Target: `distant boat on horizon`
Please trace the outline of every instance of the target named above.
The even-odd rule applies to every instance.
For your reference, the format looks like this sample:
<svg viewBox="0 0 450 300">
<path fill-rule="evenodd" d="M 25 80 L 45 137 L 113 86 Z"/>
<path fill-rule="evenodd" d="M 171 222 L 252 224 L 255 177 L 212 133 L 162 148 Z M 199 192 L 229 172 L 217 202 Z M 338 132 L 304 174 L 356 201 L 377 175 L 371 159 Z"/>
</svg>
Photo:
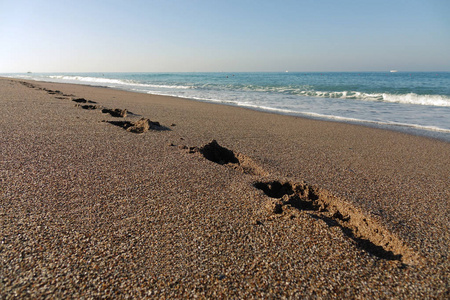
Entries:
<svg viewBox="0 0 450 300">
<path fill-rule="evenodd" d="M 390 73 L 395 73 L 399 71 L 396 70 L 390 70 Z"/>
</svg>

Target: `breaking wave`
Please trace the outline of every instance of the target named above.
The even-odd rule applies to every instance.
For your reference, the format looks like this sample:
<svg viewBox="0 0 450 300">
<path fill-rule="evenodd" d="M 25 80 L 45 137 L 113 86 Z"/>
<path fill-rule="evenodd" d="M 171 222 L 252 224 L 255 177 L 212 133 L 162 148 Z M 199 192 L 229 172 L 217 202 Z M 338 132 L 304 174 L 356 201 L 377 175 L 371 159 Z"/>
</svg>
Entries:
<svg viewBox="0 0 450 300">
<path fill-rule="evenodd" d="M 104 84 L 111 87 L 115 87 L 119 86 L 126 87 L 134 87 L 165 88 L 184 89 L 188 89 L 192 87 L 180 85 L 172 85 L 152 84 L 148 84 L 133 80 L 119 79 L 114 79 L 102 77 L 90 77 L 82 76 L 60 75 L 52 75 L 47 77 L 58 81 L 71 82 L 81 82 L 89 84 L 90 83 L 94 85 L 97 84 Z"/>
<path fill-rule="evenodd" d="M 307 91 L 299 91 L 299 95 L 316 97 L 329 98 L 351 99 L 354 100 L 377 101 L 381 101 L 394 103 L 411 104 L 418 105 L 441 106 L 450 106 L 450 97 L 441 95 L 421 95 L 414 93 L 401 94 L 379 93 L 367 93 L 351 91 L 335 92 Z"/>
<path fill-rule="evenodd" d="M 167 93 L 167 89 L 180 90 L 198 90 L 203 92 L 208 91 L 214 94 L 221 91 L 237 91 L 246 92 L 250 91 L 255 92 L 270 93 L 283 95 L 328 98 L 384 102 L 397 103 L 415 105 L 420 105 L 446 107 L 450 107 L 450 96 L 433 94 L 419 94 L 411 92 L 407 93 L 391 93 L 387 92 L 372 93 L 356 91 L 320 91 L 309 85 L 285 86 L 264 86 L 248 84 L 246 85 L 242 84 L 206 83 L 167 82 L 161 83 L 154 82 L 150 83 L 143 80 L 119 79 L 109 78 L 101 76 L 55 75 L 50 75 L 45 79 L 54 81 L 100 85 L 105 85 L 111 87 L 118 87 L 133 90 L 137 88 L 147 89 L 154 92 L 161 88 Z"/>
</svg>

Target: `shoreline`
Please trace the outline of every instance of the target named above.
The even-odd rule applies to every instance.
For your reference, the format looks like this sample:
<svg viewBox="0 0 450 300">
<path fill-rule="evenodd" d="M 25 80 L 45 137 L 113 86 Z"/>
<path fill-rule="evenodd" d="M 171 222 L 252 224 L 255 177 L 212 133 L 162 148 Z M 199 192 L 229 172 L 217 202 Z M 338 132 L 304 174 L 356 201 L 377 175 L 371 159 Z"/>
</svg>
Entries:
<svg viewBox="0 0 450 300">
<path fill-rule="evenodd" d="M 445 129 L 424 126 L 411 124 L 395 123 L 389 123 L 378 121 L 364 120 L 360 119 L 325 115 L 306 112 L 283 111 L 283 109 L 271 108 L 267 108 L 241 104 L 223 100 L 204 99 L 185 97 L 176 95 L 172 95 L 144 92 L 146 91 L 130 90 L 125 88 L 104 86 L 100 84 L 70 83 L 65 83 L 54 81 L 40 81 L 42 82 L 68 84 L 73 84 L 85 86 L 108 88 L 119 90 L 165 97 L 172 97 L 194 101 L 245 108 L 251 110 L 264 112 L 281 115 L 291 116 L 315 120 L 350 124 L 372 128 L 375 128 L 404 133 L 412 135 L 430 138 L 450 143 L 450 131 Z M 31 79 L 27 79 L 33 81 L 40 82 L 39 80 Z M 14 79 L 22 80 L 19 77 Z"/>
<path fill-rule="evenodd" d="M 140 286 L 150 296 L 193 296 L 189 290 L 205 297 L 218 297 L 219 292 L 234 296 L 267 295 L 305 296 L 320 295 L 325 297 L 354 296 L 376 297 L 387 291 L 391 296 L 438 297 L 448 295 L 448 258 L 450 241 L 448 220 L 450 145 L 444 141 L 375 128 L 289 116 L 196 101 L 87 86 L 0 78 L 0 101 L 8 111 L 1 123 L 3 199 L 1 205 L 4 251 L 0 253 L 11 268 L 5 266 L 0 269 L 2 277 L 12 279 L 3 284 L 3 295 L 17 291 L 18 280 L 31 288 L 38 281 L 49 288 L 57 286 L 52 280 L 65 284 L 68 291 L 78 290 L 69 280 L 83 272 L 87 273 L 86 282 L 101 282 L 93 287 L 78 285 L 82 295 L 108 295 L 118 283 L 123 282 L 122 296 L 140 291 L 138 277 L 147 279 Z M 30 266 L 36 273 L 44 272 L 42 266 L 51 271 L 49 277 L 26 278 L 27 267 L 15 273 L 7 273 L 17 264 L 22 265 L 29 258 L 41 263 Z M 159 124 L 140 135 L 127 131 L 142 117 Z M 119 108 L 134 113 L 120 119 L 102 111 L 100 106 L 109 110 Z M 385 247 L 386 243 L 397 245 L 380 254 L 369 249 Z M 20 258 L 12 249 L 29 249 Z M 383 231 L 382 237 L 373 237 L 370 230 Z M 364 249 L 360 240 L 368 240 L 373 244 Z M 93 103 L 79 104 L 72 100 L 81 98 Z M 211 145 L 213 139 L 229 152 Z M 210 152 L 219 155 L 219 160 L 209 159 Z M 42 260 L 41 253 L 52 258 L 48 261 Z"/>
</svg>

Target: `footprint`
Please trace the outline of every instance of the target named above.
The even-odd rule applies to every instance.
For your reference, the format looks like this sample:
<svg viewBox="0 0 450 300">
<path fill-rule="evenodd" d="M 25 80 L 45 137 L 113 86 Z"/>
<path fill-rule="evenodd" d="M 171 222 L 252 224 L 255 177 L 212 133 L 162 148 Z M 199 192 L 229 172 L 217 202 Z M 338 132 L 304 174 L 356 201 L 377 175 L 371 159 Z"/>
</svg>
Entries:
<svg viewBox="0 0 450 300">
<path fill-rule="evenodd" d="M 36 88 L 36 86 L 30 83 L 22 81 L 19 81 L 19 83 L 27 87 L 32 88 Z"/>
<path fill-rule="evenodd" d="M 324 221 L 330 227 L 339 227 L 344 234 L 355 242 L 360 248 L 373 255 L 382 259 L 399 261 L 405 264 L 417 264 L 421 262 L 422 258 L 406 245 L 398 238 L 380 225 L 375 221 L 367 217 L 354 207 L 326 191 L 316 188 L 305 183 L 297 183 L 274 181 L 268 182 L 255 182 L 254 187 L 263 191 L 266 195 L 272 199 L 268 202 L 266 207 L 271 214 L 277 215 L 287 213 L 293 209 L 309 212 L 310 216 L 315 219 Z"/>
<path fill-rule="evenodd" d="M 55 95 L 53 94 L 63 95 L 63 93 L 61 91 L 57 90 L 52 90 L 45 88 L 42 89 L 48 93 L 48 94 Z"/>
<path fill-rule="evenodd" d="M 100 105 L 87 105 L 75 104 L 76 107 L 81 107 L 82 109 L 91 110 L 102 109 L 102 106 Z"/>
<path fill-rule="evenodd" d="M 97 102 L 89 100 L 87 100 L 83 98 L 76 98 L 72 99 L 73 102 L 80 103 L 89 103 L 96 104 Z"/>
<path fill-rule="evenodd" d="M 141 119 L 135 122 L 127 121 L 102 121 L 113 125 L 121 127 L 126 130 L 130 132 L 137 133 L 143 133 L 151 129 L 152 130 L 156 130 L 160 131 L 169 130 L 171 130 L 164 126 L 163 126 L 158 122 L 153 122 L 146 118 L 141 118 Z"/>
<path fill-rule="evenodd" d="M 215 139 L 209 143 L 199 148 L 197 147 L 180 147 L 183 149 L 187 149 L 189 153 L 199 153 L 209 160 L 218 164 L 226 166 L 242 172 L 246 174 L 261 176 L 266 176 L 268 173 L 259 166 L 250 158 L 240 153 L 236 153 L 226 148 L 219 145 Z"/>
<path fill-rule="evenodd" d="M 207 159 L 213 162 L 217 163 L 221 165 L 232 164 L 240 164 L 238 159 L 233 151 L 219 145 L 216 140 L 214 140 L 207 144 L 200 148 L 199 147 L 199 152 Z"/>
<path fill-rule="evenodd" d="M 121 109 L 115 108 L 117 109 L 112 109 L 104 108 L 102 111 L 102 113 L 109 113 L 111 116 L 116 117 L 126 117 L 127 115 L 127 109 Z"/>
</svg>

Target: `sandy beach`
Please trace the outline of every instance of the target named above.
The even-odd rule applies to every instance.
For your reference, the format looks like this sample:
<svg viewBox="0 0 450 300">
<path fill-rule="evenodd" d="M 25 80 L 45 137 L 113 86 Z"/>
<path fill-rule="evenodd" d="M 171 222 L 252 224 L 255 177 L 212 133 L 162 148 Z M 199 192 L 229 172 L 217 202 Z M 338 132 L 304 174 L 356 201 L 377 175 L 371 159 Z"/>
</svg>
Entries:
<svg viewBox="0 0 450 300">
<path fill-rule="evenodd" d="M 361 126 L 272 114 L 235 107 L 183 99 L 128 92 L 106 88 L 0 78 L 0 103 L 2 110 L 0 137 L 0 298 L 146 298 L 291 299 L 310 298 L 405 299 L 450 298 L 450 224 L 449 220 L 450 180 L 450 144 L 439 140 Z"/>
</svg>

